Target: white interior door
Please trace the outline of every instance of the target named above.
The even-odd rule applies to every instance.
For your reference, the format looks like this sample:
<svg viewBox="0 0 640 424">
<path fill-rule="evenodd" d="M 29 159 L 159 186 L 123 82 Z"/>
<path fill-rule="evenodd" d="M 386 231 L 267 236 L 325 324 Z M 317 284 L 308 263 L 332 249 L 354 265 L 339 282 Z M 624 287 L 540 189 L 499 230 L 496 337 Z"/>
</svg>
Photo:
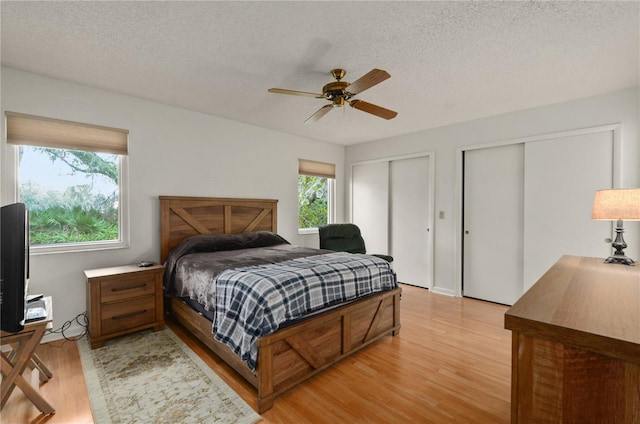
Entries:
<svg viewBox="0 0 640 424">
<path fill-rule="evenodd" d="M 352 166 L 352 222 L 360 228 L 366 245 L 367 251 L 372 253 L 389 254 L 389 200 L 388 196 L 389 190 L 389 167 L 388 162 L 376 162 L 367 164 L 360 164 Z"/>
<path fill-rule="evenodd" d="M 523 158 L 524 148 L 522 144 L 510 145 L 472 150 L 464 152 L 463 290 L 465 296 L 511 305 L 522 295 L 523 246 Z"/>
<path fill-rule="evenodd" d="M 411 158 L 390 161 L 390 237 L 391 243 L 390 252 L 394 258 L 393 267 L 400 282 L 428 288 L 432 285 L 432 255 L 430 243 L 430 228 L 432 220 L 431 214 L 432 208 L 431 204 L 430 159 L 429 155 Z"/>
<path fill-rule="evenodd" d="M 524 291 L 529 289 L 562 255 L 570 255 L 607 258 L 611 253 L 610 244 L 605 242 L 605 238 L 611 236 L 612 222 L 591 220 L 591 213 L 595 190 L 613 187 L 613 133 L 609 131 L 598 132 L 525 143 L 524 248 Z"/>
</svg>

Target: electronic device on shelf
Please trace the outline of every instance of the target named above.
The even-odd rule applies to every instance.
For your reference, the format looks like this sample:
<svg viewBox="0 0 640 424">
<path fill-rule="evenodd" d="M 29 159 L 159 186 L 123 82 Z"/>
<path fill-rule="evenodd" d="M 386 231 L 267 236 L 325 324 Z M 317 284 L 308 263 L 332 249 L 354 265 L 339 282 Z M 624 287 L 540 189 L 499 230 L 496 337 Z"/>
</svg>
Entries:
<svg viewBox="0 0 640 424">
<path fill-rule="evenodd" d="M 27 295 L 27 304 L 32 303 L 42 299 L 45 296 L 42 294 L 36 294 L 34 295 Z"/>
<path fill-rule="evenodd" d="M 25 323 L 41 320 L 47 318 L 46 304 L 43 298 L 38 299 L 32 302 L 28 302 L 25 314 Z"/>
</svg>

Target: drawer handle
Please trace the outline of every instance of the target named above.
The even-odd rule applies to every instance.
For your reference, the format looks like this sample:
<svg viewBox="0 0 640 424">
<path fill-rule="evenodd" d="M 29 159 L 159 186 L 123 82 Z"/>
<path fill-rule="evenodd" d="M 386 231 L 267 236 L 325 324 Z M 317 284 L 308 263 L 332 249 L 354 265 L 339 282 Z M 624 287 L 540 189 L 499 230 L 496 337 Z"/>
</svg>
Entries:
<svg viewBox="0 0 640 424">
<path fill-rule="evenodd" d="M 111 291 L 113 292 L 117 292 L 142 288 L 146 287 L 146 283 L 143 283 L 143 284 L 135 286 L 126 287 L 120 288 L 112 288 Z"/>
<path fill-rule="evenodd" d="M 144 314 L 148 311 L 146 309 L 144 310 L 135 312 L 121 315 L 115 316 L 111 318 L 114 320 L 115 320 L 132 317 L 133 316 Z"/>
</svg>

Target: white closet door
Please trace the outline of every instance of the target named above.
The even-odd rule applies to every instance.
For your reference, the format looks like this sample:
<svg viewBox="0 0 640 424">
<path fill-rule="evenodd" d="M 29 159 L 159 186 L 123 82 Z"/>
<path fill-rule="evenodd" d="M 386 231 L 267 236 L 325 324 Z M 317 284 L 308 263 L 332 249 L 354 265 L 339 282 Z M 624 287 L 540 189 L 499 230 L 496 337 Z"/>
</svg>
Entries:
<svg viewBox="0 0 640 424">
<path fill-rule="evenodd" d="M 595 190 L 613 187 L 613 135 L 611 130 L 568 137 L 548 139 L 526 143 L 525 148 L 524 243 L 524 291 L 529 289 L 562 255 L 571 255 L 607 258 L 611 253 L 610 244 L 605 243 L 603 235 L 611 235 L 611 223 L 606 221 L 595 221 L 591 219 L 591 213 Z"/>
<path fill-rule="evenodd" d="M 431 287 L 431 276 L 432 256 L 429 236 L 431 219 L 430 168 L 430 160 L 428 156 L 411 158 L 390 161 L 390 194 L 391 252 L 394 258 L 393 267 L 396 272 L 400 282 L 406 283 L 427 288 Z"/>
<path fill-rule="evenodd" d="M 509 145 L 465 151 L 464 156 L 464 187 L 463 292 L 465 296 L 511 305 L 522 295 L 523 243 L 523 156 L 524 148 L 522 144 Z"/>
<path fill-rule="evenodd" d="M 352 222 L 358 226 L 362 233 L 368 252 L 373 253 L 387 254 L 389 243 L 389 210 L 388 206 L 389 202 L 389 167 L 388 162 L 377 162 L 375 163 L 354 165 L 352 169 Z"/>
</svg>

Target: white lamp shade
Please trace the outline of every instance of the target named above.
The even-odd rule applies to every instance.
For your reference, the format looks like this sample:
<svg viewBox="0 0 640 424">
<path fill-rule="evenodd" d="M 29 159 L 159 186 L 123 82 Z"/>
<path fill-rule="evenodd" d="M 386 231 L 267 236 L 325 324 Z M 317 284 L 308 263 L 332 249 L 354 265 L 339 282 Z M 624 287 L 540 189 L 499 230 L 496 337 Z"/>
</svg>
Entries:
<svg viewBox="0 0 640 424">
<path fill-rule="evenodd" d="M 608 189 L 596 191 L 594 201 L 592 213 L 592 219 L 601 220 L 640 220 L 640 188 L 635 189 Z"/>
</svg>

